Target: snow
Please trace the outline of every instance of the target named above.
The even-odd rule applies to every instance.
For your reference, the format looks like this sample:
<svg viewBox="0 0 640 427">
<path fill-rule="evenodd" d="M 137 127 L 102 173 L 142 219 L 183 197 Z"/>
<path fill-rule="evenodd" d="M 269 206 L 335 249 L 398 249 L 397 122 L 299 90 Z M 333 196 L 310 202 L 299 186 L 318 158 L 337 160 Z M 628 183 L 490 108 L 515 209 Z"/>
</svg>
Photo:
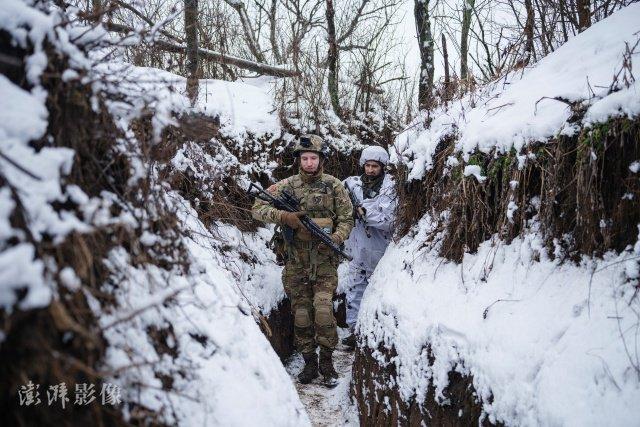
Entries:
<svg viewBox="0 0 640 427">
<path fill-rule="evenodd" d="M 163 109 L 167 111 L 196 111 L 212 117 L 220 117 L 221 133 L 241 144 L 250 135 L 271 140 L 274 136 L 279 137 L 282 131 L 274 101 L 273 82 L 267 79 L 247 79 L 247 82 L 204 79 L 199 80 L 199 91 L 196 104 L 192 110 L 186 95 L 186 79 L 178 75 L 158 69 L 134 66 L 118 62 L 99 64 L 98 71 L 106 77 L 117 73 L 109 79 L 110 83 L 118 86 L 118 90 L 132 92 L 143 97 L 136 102 L 152 99 L 155 110 Z"/>
<path fill-rule="evenodd" d="M 193 425 L 309 425 L 308 417 L 280 361 L 256 323 L 260 315 L 267 315 L 285 296 L 273 252 L 265 250 L 272 231 L 263 228 L 254 234 L 243 234 L 237 228 L 218 222 L 210 230 L 201 222 L 190 204 L 167 186 L 165 194 L 167 204 L 173 208 L 185 237 L 181 239 L 187 249 L 190 265 L 188 274 L 162 270 L 152 265 L 135 268 L 124 250 L 115 250 L 108 259 L 119 307 L 117 312 L 110 312 L 108 307 L 94 306 L 110 345 L 106 363 L 112 371 L 124 371 L 120 377 L 112 379 L 127 391 L 125 399 L 133 400 L 160 412 L 168 424 Z M 108 64 L 107 70 L 119 70 L 112 82 L 120 82 L 124 74 L 129 84 L 116 86 L 131 98 L 138 97 L 157 111 L 157 135 L 168 124 L 174 123 L 174 114 L 195 111 L 220 116 L 224 132 L 240 137 L 252 132 L 261 137 L 278 123 L 267 120 L 228 121 L 238 112 L 242 113 L 242 102 L 222 106 L 215 111 L 204 102 L 198 102 L 192 111 L 184 95 L 184 78 L 157 70 Z M 170 167 L 201 179 L 205 173 L 228 175 L 230 167 L 241 166 L 237 158 L 215 139 L 209 142 L 219 149 L 214 157 L 197 144 L 186 143 L 170 162 Z M 166 342 L 177 354 L 163 352 L 153 345 L 148 334 L 149 328 L 170 329 L 173 343 Z M 136 112 L 125 105 L 113 104 L 109 107 L 125 128 Z M 239 92 L 230 99 L 242 99 L 242 93 L 258 90 L 253 86 L 238 84 L 226 88 L 232 93 Z M 141 243 L 149 247 L 162 242 L 153 232 L 145 231 L 141 236 Z M 136 177 L 147 177 L 149 165 L 141 163 L 136 166 Z M 164 374 L 172 379 L 172 387 L 166 391 L 162 379 Z M 204 196 L 215 193 L 216 188 L 200 188 Z M 229 177 L 241 181 L 247 178 L 241 173 Z M 208 86 L 201 85 L 201 89 L 219 87 L 211 82 Z M 127 368 L 141 364 L 146 366 L 136 369 Z"/>
<path fill-rule="evenodd" d="M 138 400 L 138 392 L 141 403 L 156 410 L 164 410 L 168 423 L 184 425 L 228 425 L 232 426 L 265 425 L 309 425 L 309 421 L 295 390 L 276 354 L 258 328 L 251 313 L 244 309 L 244 300 L 236 291 L 235 278 L 228 266 L 211 254 L 209 243 L 216 240 L 210 235 L 197 238 L 187 243 L 193 259 L 192 272 L 189 276 L 166 275 L 151 266 L 144 269 L 137 269 L 131 266 L 124 251 L 115 251 L 110 258 L 111 268 L 119 273 L 114 276 L 114 283 L 119 283 L 116 293 L 119 304 L 132 306 L 128 313 L 140 313 L 124 323 L 104 312 L 100 319 L 110 345 L 106 359 L 107 365 L 115 371 L 123 371 L 119 378 L 112 380 L 122 385 L 127 399 Z M 176 341 L 171 347 L 177 349 L 177 357 L 173 358 L 158 352 L 144 332 L 150 327 L 165 328 L 170 326 Z M 157 375 L 163 371 L 174 378 L 171 391 L 165 391 Z M 151 365 L 133 369 L 129 367 L 154 361 Z M 165 411 L 171 406 L 173 411 Z"/>
<path fill-rule="evenodd" d="M 508 425 L 565 425 L 569 426 L 634 425 L 640 417 L 640 382 L 635 345 L 637 334 L 639 299 L 631 299 L 635 288 L 628 280 L 636 272 L 638 252 L 606 255 L 602 260 L 585 258 L 579 266 L 564 264 L 548 259 L 541 240 L 533 232 L 506 245 L 495 239 L 483 243 L 476 254 L 466 254 L 461 264 L 447 262 L 437 257 L 437 248 L 421 249 L 425 234 L 433 225 L 426 216 L 416 227 L 417 233 L 391 245 L 375 272 L 363 300 L 357 328 L 370 349 L 377 349 L 379 344 L 395 348 L 398 355 L 393 361 L 396 366 L 401 396 L 407 400 L 415 395 L 419 401 L 424 398 L 428 381 L 432 380 L 439 394 L 447 385 L 447 373 L 452 369 L 473 376 L 473 384 L 491 421 L 501 421 Z M 425 347 L 429 343 L 435 359 L 434 366 L 429 366 Z M 628 357 L 625 345 L 631 350 Z"/>
<path fill-rule="evenodd" d="M 264 78 L 232 82 L 201 80 L 199 98 L 193 109 L 185 96 L 185 79 L 163 71 L 126 65 L 117 58 L 107 64 L 81 52 L 76 44 L 109 39 L 101 26 L 89 30 L 54 7 L 51 12 L 39 11 L 20 0 L 4 0 L 0 12 L 0 29 L 7 31 L 19 46 L 34 48 L 25 60 L 29 91 L 0 76 L 0 169 L 4 183 L 0 189 L 0 309 L 8 313 L 46 306 L 62 292 L 83 292 L 109 346 L 99 371 L 109 373 L 109 381 L 121 386 L 124 400 L 157 411 L 161 422 L 173 425 L 309 425 L 335 415 L 345 423 L 358 422 L 348 399 L 350 356 L 340 353 L 336 361 L 343 378 L 323 406 L 307 413 L 289 376 L 255 322 L 268 314 L 284 299 L 280 268 L 266 246 L 273 228 L 262 228 L 252 235 L 220 222 L 207 229 L 189 202 L 159 180 L 161 166 L 201 177 L 208 172 L 224 175 L 237 168 L 232 178 L 245 185 L 252 167 L 267 171 L 273 166 L 262 152 L 254 165 L 242 164 L 231 151 L 261 151 L 257 139 L 267 144 L 293 138 L 281 128 L 274 100 L 274 79 Z M 436 248 L 424 249 L 421 242 L 432 223 L 424 217 L 416 235 L 391 245 L 365 294 L 358 327 L 372 349 L 380 344 L 396 347 L 398 380 L 402 397 L 423 399 L 430 379 L 441 393 L 446 385 L 448 372 L 452 367 L 472 376 L 489 418 L 511 425 L 570 425 L 635 424 L 640 417 L 637 351 L 638 299 L 630 299 L 640 275 L 640 242 L 621 254 L 607 254 L 602 260 L 584 259 L 580 266 L 564 265 L 546 258 L 541 240 L 532 232 L 507 245 L 494 241 L 485 242 L 475 255 L 466 254 L 461 266 L 440 260 Z M 513 73 L 437 113 L 428 129 L 418 121 L 398 138 L 393 156 L 410 164 L 412 178 L 420 178 L 429 166 L 438 141 L 455 133 L 460 152 L 520 149 L 530 142 L 576 131 L 567 122 L 570 112 L 566 104 L 548 98 L 558 97 L 585 102 L 584 126 L 622 115 L 633 117 L 640 113 L 640 99 L 636 82 L 608 94 L 613 74 L 619 70 L 625 42 L 633 43 L 640 16 L 640 5 L 632 5 L 578 36 L 532 68 Z M 106 106 L 124 135 L 114 143 L 131 163 L 129 190 L 141 179 L 148 179 L 150 196 L 159 197 L 176 219 L 175 242 L 153 230 L 154 215 L 105 190 L 92 198 L 78 186 L 67 183 L 76 152 L 53 144 L 46 134 L 49 116 L 45 104 L 47 94 L 38 82 L 48 62 L 42 46 L 45 41 L 70 63 L 61 75 L 64 82 L 91 84 L 93 108 L 100 109 L 99 94 L 117 94 Z M 135 249 L 115 246 L 103 262 L 112 274 L 99 290 L 114 297 L 109 304 L 98 301 L 69 266 L 60 268 L 37 249 L 44 241 L 55 248 L 73 232 L 86 233 L 115 225 L 136 233 Z M 214 139 L 215 156 L 197 144 L 185 143 L 167 165 L 150 164 L 131 126 L 133 120 L 151 112 L 155 143 L 180 114 L 195 112 L 220 117 L 221 133 L 229 147 Z M 185 249 L 186 261 L 162 268 L 137 256 L 153 254 L 154 247 L 172 250 L 172 243 Z M 329 141 L 338 147 L 357 147 L 357 138 L 342 141 L 336 136 Z M 485 180 L 477 165 L 466 165 L 463 174 Z M 24 213 L 25 227 L 11 225 L 15 209 Z M 429 342 L 437 363 L 429 367 L 424 346 Z M 300 367 L 299 357 L 288 366 L 292 376 Z M 344 288 L 345 263 L 340 267 L 340 290 Z M 305 390 L 303 399 L 325 394 Z M 507 214 L 510 220 L 517 206 L 511 202 Z M 114 205 L 123 209 L 118 217 L 111 215 Z M 31 142 L 41 140 L 43 147 L 36 151 Z M 635 173 L 640 169 L 637 161 L 628 166 Z M 447 164 L 454 166 L 460 161 L 453 155 Z M 202 194 L 214 194 L 216 188 L 205 188 Z M 78 204 L 71 210 L 59 207 Z"/>
<path fill-rule="evenodd" d="M 573 38 L 530 68 L 514 71 L 484 87 L 432 112 L 430 126 L 424 126 L 425 116 L 420 116 L 398 138 L 391 152 L 393 161 L 407 164 L 410 169 L 409 179 L 419 179 L 431 168 L 436 147 L 444 137 L 455 136 L 457 149 L 465 158 L 476 150 L 487 153 L 495 150 L 501 153 L 514 149 L 519 152 L 531 142 L 543 142 L 560 134 L 570 135 L 576 132 L 577 126 L 568 122 L 573 112 L 567 102 L 582 105 L 586 111 L 580 123 L 584 127 L 619 116 L 634 117 L 640 114 L 640 85 L 630 77 L 627 85 L 622 82 L 625 71 L 621 68 L 627 44 L 633 47 L 639 36 L 640 4 L 632 4 L 622 9 Z M 621 71 L 619 82 L 613 86 L 614 76 Z M 640 52 L 636 51 L 630 58 L 637 61 Z M 609 94 L 611 86 L 615 90 Z"/>
<path fill-rule="evenodd" d="M 251 306 L 257 308 L 262 315 L 268 316 L 272 310 L 276 308 L 285 297 L 284 288 L 282 282 L 282 266 L 277 265 L 274 252 L 267 249 L 267 244 L 273 233 L 272 228 L 261 228 L 255 233 L 241 233 L 237 228 L 220 225 L 218 232 L 224 236 L 224 242 L 248 257 L 254 257 L 252 264 L 237 262 L 237 283 L 242 294 Z"/>
<path fill-rule="evenodd" d="M 220 115 L 222 128 L 228 136 L 241 140 L 249 134 L 258 135 L 274 135 L 279 138 L 281 132 L 281 128 L 274 102 L 273 85 L 269 80 L 255 81 L 250 84 L 240 81 L 233 82 L 217 80 L 200 80 L 200 90 L 198 100 L 199 108 L 211 115 Z"/>
<path fill-rule="evenodd" d="M 20 0 L 4 0 L 0 9 L 0 29 L 7 31 L 20 46 L 34 50 L 24 61 L 31 89 L 24 90 L 0 74 L 0 170 L 3 182 L 0 188 L 0 309 L 6 313 L 43 307 L 66 292 L 83 292 L 99 324 L 88 326 L 100 328 L 108 345 L 99 369 L 121 388 L 124 401 L 156 411 L 159 422 L 174 425 L 310 425 L 309 418 L 285 369 L 255 322 L 261 312 L 267 314 L 284 298 L 278 265 L 265 246 L 271 232 L 267 228 L 245 238 L 236 228 L 221 223 L 208 230 L 188 202 L 158 178 L 161 165 L 149 160 L 131 127 L 133 120 L 150 113 L 155 143 L 167 125 L 175 124 L 177 116 L 193 111 L 184 94 L 184 79 L 169 73 L 127 65 L 114 53 L 112 63 L 101 62 L 104 52 L 83 53 L 75 43 L 109 39 L 102 27 L 89 29 L 57 9 L 39 11 Z M 103 99 L 124 137 L 114 140 L 114 149 L 125 155 L 131 166 L 126 198 L 105 190 L 90 198 L 79 185 L 67 183 L 77 153 L 46 134 L 49 118 L 45 103 L 47 95 L 38 80 L 49 62 L 42 48 L 46 40 L 56 54 L 69 60 L 69 68 L 62 72 L 63 80 L 86 85 L 93 90 L 92 105 L 97 112 Z M 202 87 L 202 103 L 196 104 L 195 111 L 220 116 L 223 134 L 239 142 L 250 135 L 270 141 L 282 133 L 267 82 L 235 83 L 208 81 Z M 40 246 L 45 241 L 54 251 L 71 233 L 110 232 L 113 225 L 133 234 L 130 247 L 113 247 L 106 258 L 93 261 L 104 264 L 112 275 L 99 289 L 114 298 L 108 303 L 96 299 L 71 267 L 57 266 L 53 259 L 43 256 Z M 210 142 L 221 146 L 216 156 L 206 155 L 187 142 L 166 167 L 203 173 L 203 169 L 241 182 L 247 174 L 227 175 L 229 168 L 241 166 L 237 158 L 217 141 Z M 158 235 L 152 224 L 159 212 L 136 205 L 138 180 L 148 180 L 148 197 L 162 199 L 162 206 L 177 217 L 175 228 Z M 11 217 L 16 211 L 24 214 L 25 227 L 17 226 Z M 171 252 L 175 247 L 184 248 L 185 261 Z M 123 405 L 124 417 L 133 420 L 138 416 Z M 142 254 L 159 259 L 146 263 Z M 154 252 L 156 247 L 167 250 L 167 255 Z M 37 150 L 31 145 L 34 140 L 43 146 Z M 78 204 L 69 210 L 63 206 Z M 123 211 L 116 217 L 111 211 Z"/>
<path fill-rule="evenodd" d="M 448 384 L 448 374 L 452 369 L 470 376 L 489 421 L 522 426 L 551 425 L 582 426 L 617 425 L 637 425 L 640 418 L 640 371 L 638 341 L 640 301 L 636 293 L 640 268 L 640 243 L 620 253 L 608 253 L 597 259 L 584 257 L 578 265 L 551 259 L 534 222 L 508 245 L 495 236 L 481 244 L 476 253 L 464 255 L 460 265 L 439 257 L 439 244 L 423 245 L 437 223 L 427 213 L 405 238 L 391 244 L 373 275 L 362 302 L 357 328 L 365 344 L 379 358 L 378 346 L 395 349 L 397 357 L 392 358 L 402 399 L 424 401 L 429 384 L 434 384 L 440 404 L 447 404 L 442 393 Z M 409 167 L 409 179 L 421 179 L 433 165 L 435 149 L 445 137 L 455 141 L 455 153 L 446 160 L 450 168 L 463 162 L 463 174 L 483 181 L 482 168 L 468 162 L 475 151 L 500 154 L 515 149 L 520 169 L 531 158 L 526 148 L 531 142 L 544 142 L 560 134 L 571 135 L 579 130 L 614 117 L 636 118 L 640 113 L 640 88 L 633 79 L 620 77 L 613 86 L 615 74 L 626 75 L 621 63 L 627 47 L 635 44 L 640 34 L 640 4 L 633 4 L 592 26 L 531 67 L 511 73 L 446 106 L 418 118 L 398 136 L 391 152 L 392 161 Z M 567 103 L 573 103 L 585 112 L 575 123 L 568 122 L 573 112 Z M 506 214 L 511 222 L 517 204 L 511 199 Z M 634 174 L 640 169 L 636 160 L 628 165 Z M 436 361 L 430 365 L 427 345 Z M 531 205 L 539 204 L 541 199 L 533 197 Z M 629 57 L 637 63 L 639 52 Z"/>
<path fill-rule="evenodd" d="M 487 177 L 481 175 L 481 167 L 478 165 L 468 165 L 464 167 L 463 175 L 466 176 L 474 176 L 477 180 L 480 183 L 487 179 L 485 178 Z"/>
<path fill-rule="evenodd" d="M 58 241 L 73 230 L 87 231 L 88 227 L 72 213 L 66 211 L 56 212 L 49 203 L 55 201 L 62 201 L 67 198 L 60 185 L 61 176 L 69 173 L 74 151 L 64 148 L 54 148 L 46 147 L 36 152 L 28 143 L 42 137 L 46 131 L 48 114 L 44 105 L 45 93 L 36 86 L 30 93 L 18 87 L 4 76 L 0 74 L 0 99 L 12 101 L 0 103 L 0 169 L 8 184 L 14 188 L 26 213 L 29 231 L 34 241 L 39 241 L 46 234 Z M 26 241 L 0 252 L 1 273 L 0 278 L 0 306 L 10 311 L 17 301 L 20 309 L 40 307 L 48 304 L 51 297 L 51 284 L 42 262 L 35 259 L 35 247 Z M 13 236 L 24 241 L 26 236 L 11 226 L 9 218 L 16 206 L 8 187 L 4 187 L 0 193 L 2 204 L 0 211 L 0 248 L 4 248 L 7 240 Z M 20 289 L 26 289 L 25 297 L 19 302 L 16 293 Z"/>
<path fill-rule="evenodd" d="M 2 127 L 0 127 L 0 137 L 3 141 L 3 145 L 14 143 L 36 139 L 43 135 L 46 129 L 48 113 L 42 101 L 42 97 L 28 92 L 16 86 L 7 78 L 0 73 L 0 99 L 4 100 L 0 109 L 0 123 L 2 123 Z M 11 100 L 10 104 L 7 100 Z"/>
<path fill-rule="evenodd" d="M 41 307 L 49 304 L 52 294 L 44 275 L 44 264 L 41 260 L 35 259 L 35 250 L 32 245 L 23 243 L 4 250 L 0 254 L 0 303 L 7 311 L 11 312 L 13 305 L 19 302 L 18 309 L 24 309 Z M 17 294 L 19 290 L 26 290 L 26 295 L 22 300 L 18 301 Z"/>
</svg>

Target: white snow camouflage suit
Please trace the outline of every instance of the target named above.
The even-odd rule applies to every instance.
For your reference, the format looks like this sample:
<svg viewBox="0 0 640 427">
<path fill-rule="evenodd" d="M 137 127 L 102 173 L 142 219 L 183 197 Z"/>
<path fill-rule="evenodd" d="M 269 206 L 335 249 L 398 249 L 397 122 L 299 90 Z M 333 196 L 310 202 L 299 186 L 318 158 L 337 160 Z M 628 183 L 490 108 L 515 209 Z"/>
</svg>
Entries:
<svg viewBox="0 0 640 427">
<path fill-rule="evenodd" d="M 378 195 L 372 198 L 364 199 L 362 183 L 360 176 L 354 176 L 347 178 L 344 182 L 353 192 L 358 201 L 366 211 L 366 220 L 371 237 L 367 237 L 364 226 L 361 221 L 356 221 L 354 228 L 345 244 L 346 250 L 354 258 L 349 264 L 349 284 L 346 292 L 347 310 L 347 323 L 352 329 L 355 325 L 363 293 L 376 266 L 383 255 L 392 237 L 391 228 L 395 218 L 396 197 L 394 179 L 386 173 Z"/>
</svg>

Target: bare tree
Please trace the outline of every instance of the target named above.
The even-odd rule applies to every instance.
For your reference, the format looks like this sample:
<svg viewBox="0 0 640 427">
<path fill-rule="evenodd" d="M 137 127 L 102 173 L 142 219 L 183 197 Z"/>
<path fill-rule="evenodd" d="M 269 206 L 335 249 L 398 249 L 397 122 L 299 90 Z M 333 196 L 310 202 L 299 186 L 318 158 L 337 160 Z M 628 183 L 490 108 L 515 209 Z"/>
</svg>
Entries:
<svg viewBox="0 0 640 427">
<path fill-rule="evenodd" d="M 256 37 L 256 31 L 252 28 L 251 21 L 248 15 L 246 7 L 242 0 L 224 0 L 228 5 L 235 9 L 239 17 L 242 27 L 244 36 L 246 43 L 254 57 L 259 62 L 267 62 L 261 51 L 259 44 Z"/>
<path fill-rule="evenodd" d="M 327 61 L 328 63 L 328 88 L 332 109 L 338 117 L 342 117 L 339 101 L 338 92 L 338 66 L 339 56 L 335 25 L 335 12 L 333 4 L 333 0 L 326 0 L 326 9 L 328 53 Z"/>
<path fill-rule="evenodd" d="M 414 14 L 417 32 L 417 36 L 421 60 L 418 94 L 418 101 L 419 109 L 430 109 L 432 97 L 434 80 L 434 43 L 430 20 L 429 9 L 429 0 L 414 0 Z"/>
<path fill-rule="evenodd" d="M 184 12 L 186 43 L 187 69 L 188 72 L 187 79 L 187 94 L 193 106 L 196 102 L 198 93 L 198 68 L 199 63 L 198 58 L 198 38 L 197 31 L 198 9 L 198 0 L 184 0 Z"/>
<path fill-rule="evenodd" d="M 469 73 L 468 63 L 469 41 L 469 33 L 471 25 L 471 21 L 475 2 L 475 0 L 464 0 L 460 47 L 460 77 L 463 81 L 467 80 Z"/>
</svg>

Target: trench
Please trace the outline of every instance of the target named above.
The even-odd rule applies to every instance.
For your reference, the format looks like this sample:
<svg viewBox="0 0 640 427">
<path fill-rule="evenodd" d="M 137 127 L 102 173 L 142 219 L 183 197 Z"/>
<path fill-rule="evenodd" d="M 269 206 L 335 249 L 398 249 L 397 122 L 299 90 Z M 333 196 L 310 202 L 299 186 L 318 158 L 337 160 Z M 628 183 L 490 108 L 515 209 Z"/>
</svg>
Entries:
<svg viewBox="0 0 640 427">
<path fill-rule="evenodd" d="M 442 404 L 437 402 L 434 388 L 430 386 L 425 401 L 418 402 L 414 396 L 407 401 L 401 397 L 398 387 L 395 365 L 391 362 L 395 355 L 394 349 L 377 348 L 378 358 L 374 357 L 374 350 L 365 346 L 350 352 L 340 343 L 334 352 L 334 366 L 339 375 L 339 384 L 332 390 L 322 385 L 318 379 L 307 385 L 299 384 L 297 376 L 305 365 L 301 355 L 295 351 L 293 343 L 293 322 L 289 302 L 286 298 L 270 314 L 267 320 L 272 335 L 265 334 L 282 362 L 293 383 L 314 427 L 345 426 L 420 426 L 424 425 L 445 426 L 492 425 L 483 414 L 482 406 L 472 385 L 473 379 L 453 371 L 449 372 L 449 385 L 444 392 L 448 403 Z M 334 301 L 335 312 L 340 340 L 347 335 L 343 297 L 337 296 Z M 378 361 L 380 354 L 385 358 L 386 364 Z"/>
<path fill-rule="evenodd" d="M 304 365 L 301 355 L 297 353 L 291 356 L 285 363 L 285 367 L 295 386 L 301 400 L 314 427 L 345 426 L 343 425 L 355 426 L 359 425 L 358 416 L 358 411 L 350 396 L 350 384 L 352 376 L 352 370 L 354 359 L 354 352 L 348 350 L 340 344 L 333 354 L 334 366 L 339 375 L 338 385 L 332 389 L 327 388 L 319 382 L 319 378 L 306 385 L 301 384 L 296 380 Z M 338 328 L 340 340 L 348 334 L 348 329 Z"/>
<path fill-rule="evenodd" d="M 354 426 L 359 425 L 357 409 L 350 395 L 350 386 L 355 353 L 346 349 L 341 343 L 334 352 L 334 366 L 339 375 L 339 384 L 334 389 L 329 389 L 322 385 L 319 378 L 306 385 L 300 384 L 297 380 L 297 376 L 303 370 L 304 362 L 300 354 L 295 351 L 293 340 L 293 318 L 290 311 L 290 302 L 286 297 L 276 309 L 272 310 L 267 319 L 270 334 L 263 330 L 274 350 L 281 360 L 294 385 L 311 421 L 312 425 L 324 427 L 350 425 Z M 338 325 L 338 332 L 340 340 L 348 335 L 345 320 L 346 315 L 343 295 L 339 295 L 334 298 L 334 312 Z"/>
</svg>

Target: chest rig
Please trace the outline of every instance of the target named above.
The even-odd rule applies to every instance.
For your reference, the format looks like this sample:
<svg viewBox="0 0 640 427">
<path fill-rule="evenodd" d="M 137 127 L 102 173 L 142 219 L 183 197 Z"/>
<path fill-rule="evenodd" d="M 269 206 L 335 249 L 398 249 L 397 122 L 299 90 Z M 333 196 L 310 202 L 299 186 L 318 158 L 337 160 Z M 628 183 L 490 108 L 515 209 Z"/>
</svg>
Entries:
<svg viewBox="0 0 640 427">
<path fill-rule="evenodd" d="M 300 207 L 308 213 L 306 214 L 328 234 L 333 233 L 337 216 L 335 212 L 335 196 L 332 184 L 320 178 L 311 182 L 304 182 L 300 176 L 298 175 L 292 177 L 290 182 L 284 187 L 284 191 L 287 191 L 294 195 L 300 202 Z M 315 281 L 317 268 L 318 248 L 319 242 L 317 242 L 305 228 L 301 228 L 295 231 L 294 242 L 296 249 L 301 249 L 309 251 L 310 269 L 309 281 Z M 296 252 L 290 246 L 287 251 L 290 259 L 297 261 Z"/>
</svg>

